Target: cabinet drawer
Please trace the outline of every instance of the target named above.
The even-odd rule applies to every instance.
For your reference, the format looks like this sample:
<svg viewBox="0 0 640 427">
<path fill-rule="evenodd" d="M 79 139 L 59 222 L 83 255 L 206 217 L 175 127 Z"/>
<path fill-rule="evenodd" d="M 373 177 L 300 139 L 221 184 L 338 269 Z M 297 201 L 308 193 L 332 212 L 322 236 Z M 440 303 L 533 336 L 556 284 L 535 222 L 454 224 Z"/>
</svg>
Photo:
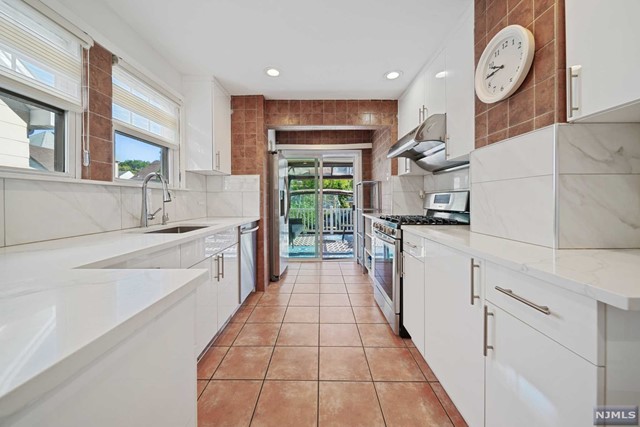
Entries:
<svg viewBox="0 0 640 427">
<path fill-rule="evenodd" d="M 489 263 L 485 263 L 486 299 L 525 323 L 595 364 L 604 365 L 604 355 L 600 353 L 604 347 L 598 343 L 602 338 L 598 331 L 604 331 L 604 314 L 597 301 L 563 289 L 541 280 Z M 543 312 L 547 309 L 548 313 Z"/>
<path fill-rule="evenodd" d="M 423 238 L 404 231 L 403 237 L 403 252 L 407 253 L 411 255 L 415 258 L 422 262 L 424 261 L 424 249 Z"/>
</svg>

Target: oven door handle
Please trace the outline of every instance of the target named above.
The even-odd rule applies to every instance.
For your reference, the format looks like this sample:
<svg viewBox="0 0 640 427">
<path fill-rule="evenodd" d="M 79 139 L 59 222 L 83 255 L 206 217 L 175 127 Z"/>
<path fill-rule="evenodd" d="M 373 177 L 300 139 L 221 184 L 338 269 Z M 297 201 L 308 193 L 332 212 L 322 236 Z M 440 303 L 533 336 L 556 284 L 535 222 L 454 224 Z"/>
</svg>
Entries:
<svg viewBox="0 0 640 427">
<path fill-rule="evenodd" d="M 383 242 L 393 246 L 395 246 L 397 242 L 397 240 L 389 237 L 383 234 L 376 230 L 374 230 L 374 237 L 382 241 Z"/>
</svg>

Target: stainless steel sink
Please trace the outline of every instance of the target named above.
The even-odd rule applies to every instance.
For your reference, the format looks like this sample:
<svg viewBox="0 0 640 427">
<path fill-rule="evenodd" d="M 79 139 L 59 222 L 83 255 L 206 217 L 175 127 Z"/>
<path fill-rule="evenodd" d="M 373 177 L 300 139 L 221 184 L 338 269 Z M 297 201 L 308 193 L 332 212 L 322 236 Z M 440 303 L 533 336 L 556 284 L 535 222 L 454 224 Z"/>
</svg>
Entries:
<svg viewBox="0 0 640 427">
<path fill-rule="evenodd" d="M 146 232 L 145 234 L 178 234 L 190 232 L 209 227 L 210 226 L 174 226 L 176 227 L 167 228 L 151 231 Z"/>
</svg>

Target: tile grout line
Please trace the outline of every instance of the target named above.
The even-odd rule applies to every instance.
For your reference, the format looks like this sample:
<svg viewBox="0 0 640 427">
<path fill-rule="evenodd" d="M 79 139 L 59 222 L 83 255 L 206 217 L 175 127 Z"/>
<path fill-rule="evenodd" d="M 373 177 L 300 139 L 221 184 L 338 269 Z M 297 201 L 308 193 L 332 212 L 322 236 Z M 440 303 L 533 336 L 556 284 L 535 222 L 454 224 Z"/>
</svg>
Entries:
<svg viewBox="0 0 640 427">
<path fill-rule="evenodd" d="M 356 328 L 358 332 L 360 339 L 362 343 L 362 350 L 364 354 L 366 363 L 367 363 L 367 368 L 371 377 L 371 381 L 374 387 L 374 391 L 383 420 L 383 423 L 387 426 L 386 418 L 383 410 L 375 383 L 372 371 L 369 362 L 364 345 L 364 343 L 357 321 L 355 317 L 355 313 L 353 309 L 353 305 L 351 305 L 351 310 L 353 315 L 356 320 Z M 350 304 L 351 303 L 351 299 L 349 295 Z"/>
</svg>

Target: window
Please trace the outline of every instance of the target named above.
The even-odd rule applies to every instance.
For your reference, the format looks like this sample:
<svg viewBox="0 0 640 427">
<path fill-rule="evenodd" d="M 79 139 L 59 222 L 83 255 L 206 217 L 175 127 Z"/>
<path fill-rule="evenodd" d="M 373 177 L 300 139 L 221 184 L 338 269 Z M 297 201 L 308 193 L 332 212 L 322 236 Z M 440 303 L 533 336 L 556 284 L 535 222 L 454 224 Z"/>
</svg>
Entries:
<svg viewBox="0 0 640 427">
<path fill-rule="evenodd" d="M 83 42 L 65 29 L 20 0 L 0 0 L 0 74 L 8 77 L 25 85 L 68 102 L 76 106 L 82 106 L 82 54 Z"/>
<path fill-rule="evenodd" d="M 115 131 L 115 144 L 116 178 L 128 180 L 143 180 L 146 175 L 153 172 L 159 172 L 166 177 L 168 176 L 168 148 L 153 144 L 120 132 Z"/>
<path fill-rule="evenodd" d="M 66 159 L 64 129 L 64 111 L 0 90 L 0 166 L 20 168 L 52 172 L 65 172 Z"/>
<path fill-rule="evenodd" d="M 112 72 L 113 94 L 112 116 L 114 120 L 115 175 L 118 179 L 141 180 L 149 173 L 159 171 L 168 181 L 172 181 L 171 167 L 179 149 L 179 127 L 180 107 L 178 103 L 152 86 L 131 70 L 118 66 Z"/>
</svg>

